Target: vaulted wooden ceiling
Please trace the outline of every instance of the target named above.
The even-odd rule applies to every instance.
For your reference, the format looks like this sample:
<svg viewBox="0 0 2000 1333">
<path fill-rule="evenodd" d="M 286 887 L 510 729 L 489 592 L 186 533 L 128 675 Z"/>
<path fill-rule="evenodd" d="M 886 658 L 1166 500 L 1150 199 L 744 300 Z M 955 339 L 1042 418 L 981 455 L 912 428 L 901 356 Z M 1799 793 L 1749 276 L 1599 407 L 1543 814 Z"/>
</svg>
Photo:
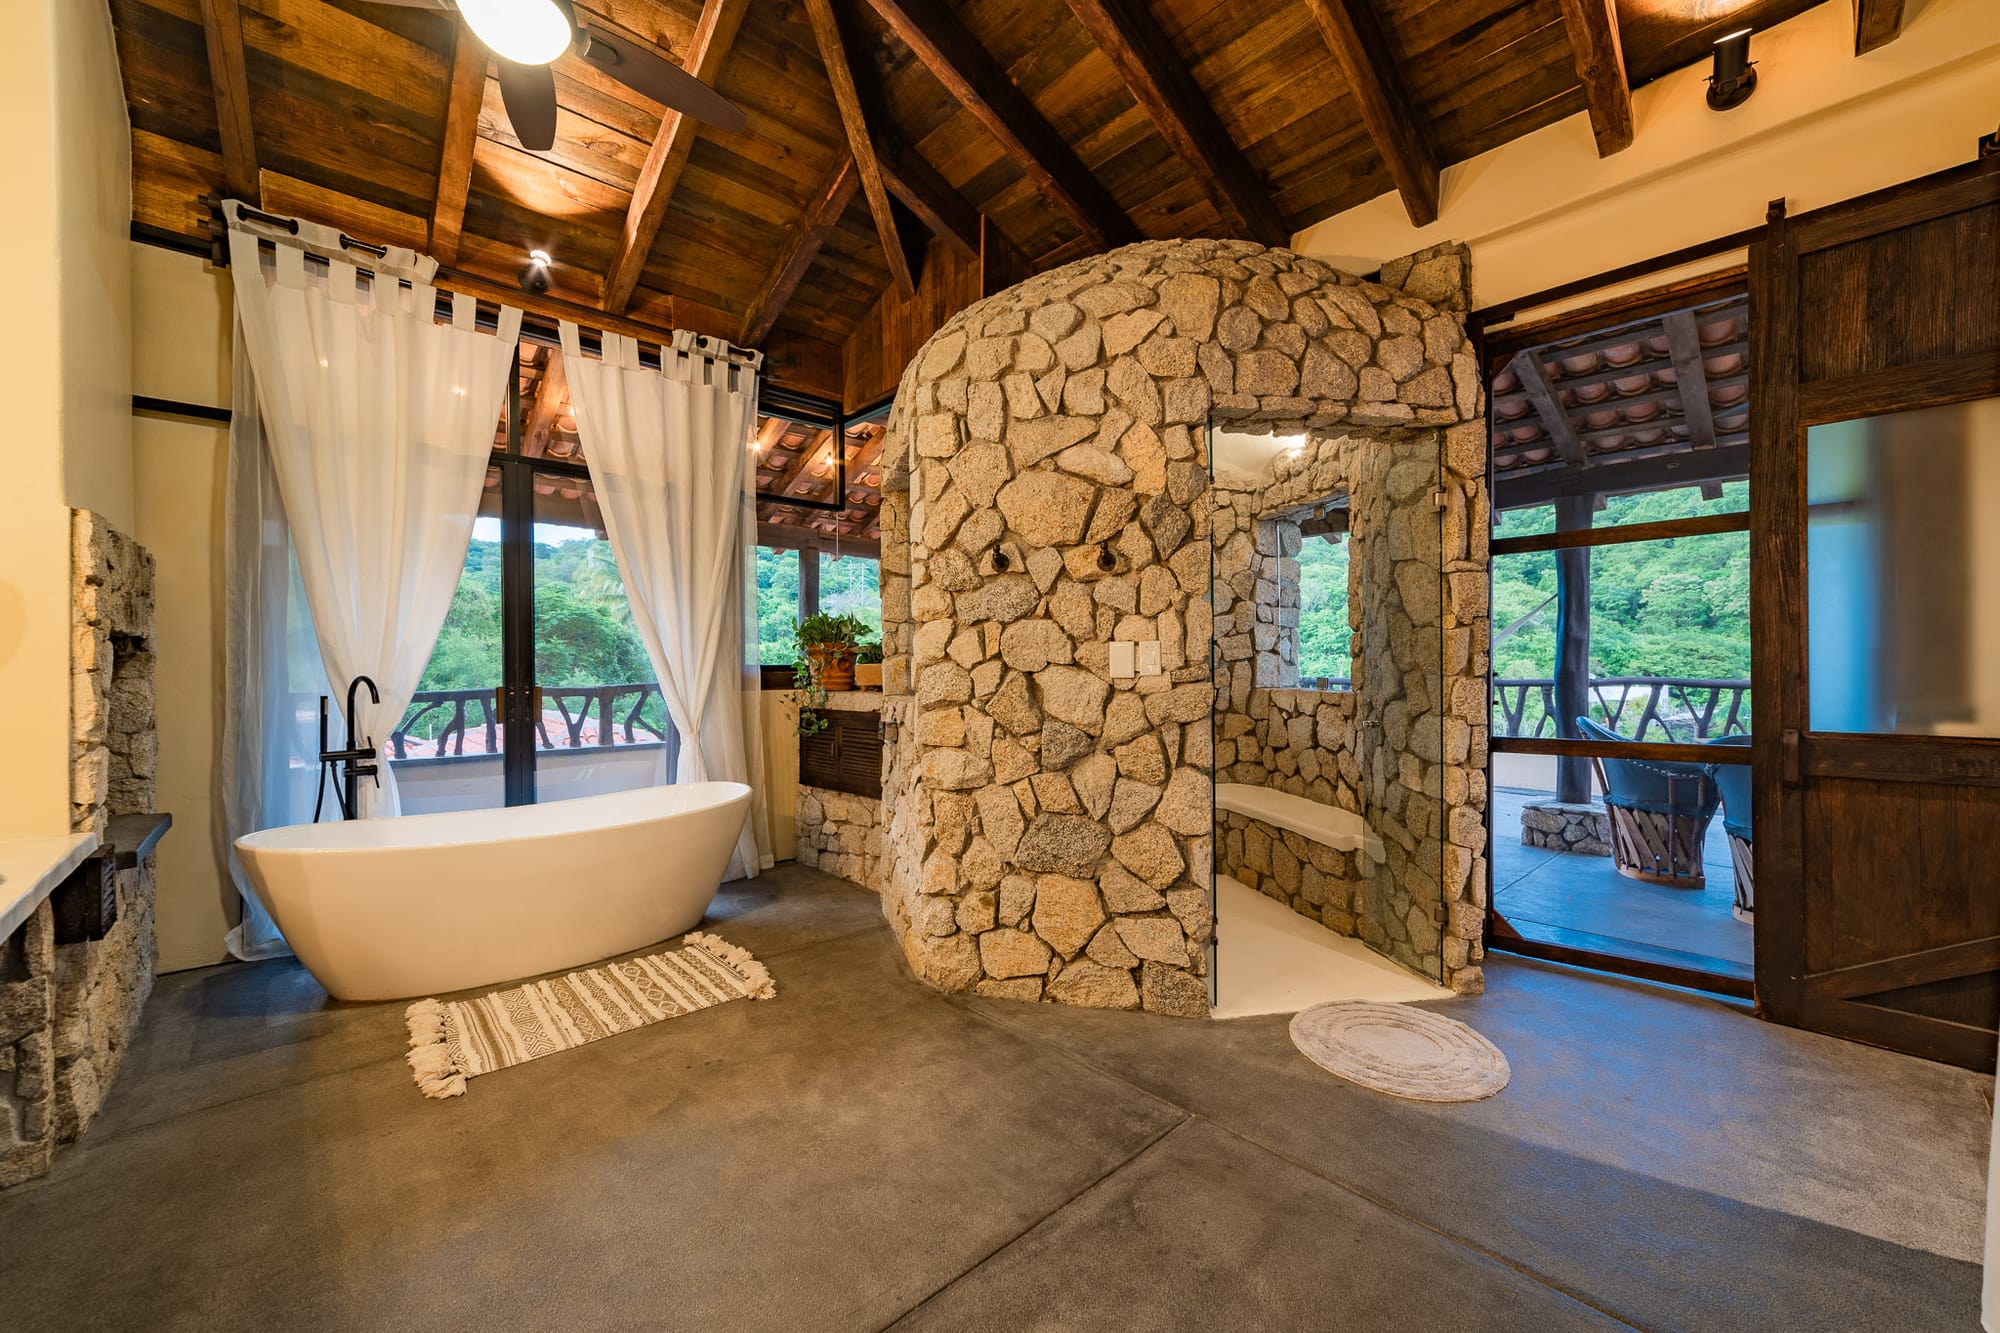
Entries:
<svg viewBox="0 0 2000 1333">
<path fill-rule="evenodd" d="M 508 293 L 531 247 L 554 255 L 553 298 L 646 328 L 686 328 L 767 347 L 778 378 L 824 385 L 856 323 L 886 289 L 909 290 L 931 235 L 964 252 L 978 246 L 981 213 L 1032 265 L 1047 265 L 1141 236 L 1242 235 L 1280 244 L 1289 232 L 1396 187 L 1416 219 L 1436 213 L 1438 170 L 1586 108 L 1604 153 L 1631 142 L 1630 87 L 1704 55 L 1720 32 L 1785 20 L 1818 0 L 577 0 L 588 21 L 647 44 L 699 73 L 748 113 L 749 128 L 733 135 L 681 120 L 571 56 L 557 62 L 558 136 L 551 152 L 530 153 L 512 136 L 485 53 L 453 16 L 351 0 L 111 0 L 133 124 L 135 221 L 176 234 L 204 235 L 203 194 L 234 193 L 339 226 L 361 239 L 429 248 L 450 272 Z M 1894 0 L 1859 5 L 1856 45 L 1895 35 Z"/>
</svg>

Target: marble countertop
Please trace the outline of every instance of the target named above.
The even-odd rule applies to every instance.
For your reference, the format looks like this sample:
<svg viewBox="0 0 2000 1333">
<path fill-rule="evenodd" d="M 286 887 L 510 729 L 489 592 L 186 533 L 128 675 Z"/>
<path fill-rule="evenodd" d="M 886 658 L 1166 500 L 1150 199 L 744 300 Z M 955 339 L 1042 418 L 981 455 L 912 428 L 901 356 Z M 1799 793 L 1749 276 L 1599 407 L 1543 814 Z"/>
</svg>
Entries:
<svg viewBox="0 0 2000 1333">
<path fill-rule="evenodd" d="M 0 940 L 12 935 L 44 899 L 99 846 L 95 833 L 71 833 L 41 837 L 0 839 Z"/>
</svg>

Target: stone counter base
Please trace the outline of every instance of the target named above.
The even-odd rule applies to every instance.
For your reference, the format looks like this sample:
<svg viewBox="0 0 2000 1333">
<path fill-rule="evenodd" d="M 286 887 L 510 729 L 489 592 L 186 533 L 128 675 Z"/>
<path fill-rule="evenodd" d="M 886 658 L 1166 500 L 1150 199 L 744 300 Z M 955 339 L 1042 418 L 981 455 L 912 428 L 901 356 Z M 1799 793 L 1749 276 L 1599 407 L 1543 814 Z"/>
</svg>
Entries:
<svg viewBox="0 0 2000 1333">
<path fill-rule="evenodd" d="M 1359 939 L 1366 910 L 1367 881 L 1358 853 L 1341 851 L 1235 811 L 1219 813 L 1218 870 L 1338 934 Z"/>
<path fill-rule="evenodd" d="M 812 786 L 800 786 L 797 814 L 797 862 L 878 892 L 882 884 L 882 841 L 884 820 L 880 801 Z"/>
<path fill-rule="evenodd" d="M 0 1189 L 46 1174 L 57 1147 L 77 1141 L 98 1113 L 153 984 L 156 958 L 153 912 L 152 859 L 117 874 L 118 919 L 104 939 L 56 946 L 53 903 L 45 901 L 0 948 Z"/>
</svg>

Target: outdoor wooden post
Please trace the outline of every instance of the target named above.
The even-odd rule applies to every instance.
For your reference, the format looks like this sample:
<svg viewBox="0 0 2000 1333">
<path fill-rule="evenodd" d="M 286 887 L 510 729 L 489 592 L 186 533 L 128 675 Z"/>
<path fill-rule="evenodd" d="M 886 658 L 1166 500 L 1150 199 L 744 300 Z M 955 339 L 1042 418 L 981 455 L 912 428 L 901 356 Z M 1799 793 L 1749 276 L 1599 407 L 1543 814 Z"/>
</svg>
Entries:
<svg viewBox="0 0 2000 1333">
<path fill-rule="evenodd" d="M 1557 601 L 1556 656 L 1553 693 L 1558 737 L 1576 737 L 1575 718 L 1589 710 L 1590 592 L 1590 547 L 1576 547 L 1556 551 Z M 1564 803 L 1588 803 L 1591 795 L 1590 759 L 1574 755 L 1558 758 L 1557 799 Z M 1579 530 L 1591 527 L 1594 495 L 1560 496 L 1555 501 L 1557 531 Z"/>
</svg>

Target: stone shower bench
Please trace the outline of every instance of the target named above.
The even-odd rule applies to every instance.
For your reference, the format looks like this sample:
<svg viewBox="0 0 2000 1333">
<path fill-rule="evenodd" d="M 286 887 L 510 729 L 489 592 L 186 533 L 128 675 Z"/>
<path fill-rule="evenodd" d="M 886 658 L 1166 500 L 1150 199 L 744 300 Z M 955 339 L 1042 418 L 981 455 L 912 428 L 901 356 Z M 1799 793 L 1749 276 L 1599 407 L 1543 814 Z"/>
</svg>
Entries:
<svg viewBox="0 0 2000 1333">
<path fill-rule="evenodd" d="M 1241 815 L 1294 833 L 1342 852 L 1361 851 L 1378 864 L 1387 858 L 1381 840 L 1368 830 L 1360 814 L 1282 791 L 1241 783 L 1218 783 L 1215 789 L 1216 809 Z"/>
</svg>

